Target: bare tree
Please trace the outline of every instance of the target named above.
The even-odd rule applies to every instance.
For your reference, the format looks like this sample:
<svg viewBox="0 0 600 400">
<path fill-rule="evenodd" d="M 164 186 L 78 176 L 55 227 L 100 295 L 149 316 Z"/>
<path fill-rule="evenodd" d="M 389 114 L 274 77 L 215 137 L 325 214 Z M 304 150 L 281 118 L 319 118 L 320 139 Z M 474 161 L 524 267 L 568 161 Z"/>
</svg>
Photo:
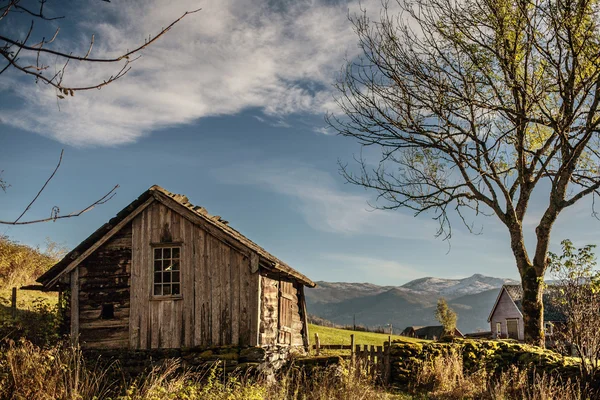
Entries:
<svg viewBox="0 0 600 400">
<path fill-rule="evenodd" d="M 97 206 L 105 203 L 113 198 L 119 185 L 115 185 L 111 190 L 106 193 L 101 197 L 85 207 L 81 209 L 64 214 L 60 214 L 60 208 L 56 205 L 52 207 L 49 217 L 45 218 L 30 220 L 22 220 L 25 215 L 39 198 L 42 193 L 56 174 L 62 163 L 64 150 L 62 150 L 59 159 L 55 168 L 49 177 L 41 187 L 35 196 L 27 205 L 21 214 L 13 220 L 0 220 L 0 224 L 9 225 L 25 225 L 46 222 L 75 217 L 79 216 L 91 210 Z M 0 180 L 0 188 L 5 190 L 9 186 L 2 180 Z"/>
<path fill-rule="evenodd" d="M 439 236 L 451 238 L 449 211 L 456 212 L 470 230 L 471 218 L 480 213 L 495 214 L 506 227 L 524 291 L 523 304 L 526 342 L 544 346 L 542 291 L 552 227 L 561 212 L 586 196 L 597 194 L 600 187 L 599 168 L 600 39 L 598 5 L 589 0 L 399 0 L 400 13 L 393 16 L 386 2 L 377 21 L 370 20 L 364 12 L 351 18 L 358 36 L 362 57 L 348 62 L 337 83 L 339 94 L 337 100 L 343 115 L 328 115 L 328 122 L 337 132 L 381 151 L 380 160 L 371 166 L 362 156 L 358 158 L 358 172 L 341 163 L 342 174 L 350 182 L 378 192 L 378 207 L 385 209 L 409 208 L 417 214 L 432 211 L 440 224 Z M 523 222 L 534 188 L 538 194 L 545 193 L 548 201 L 535 229 L 536 241 L 531 255 L 525 245 Z"/>
<path fill-rule="evenodd" d="M 576 250 L 570 240 L 563 240 L 562 244 L 563 252 L 560 256 L 549 252 L 549 260 L 550 270 L 556 279 L 556 287 L 551 298 L 555 307 L 566 317 L 566 325 L 562 327 L 558 326 L 553 335 L 558 338 L 557 343 L 567 350 L 573 349 L 581 360 L 580 365 L 583 377 L 588 381 L 600 368 L 600 308 L 600 271 L 595 270 L 596 258 L 593 252 L 594 245 L 588 245 Z"/>
<path fill-rule="evenodd" d="M 48 0 L 0 0 L 0 23 L 6 26 L 20 23 L 23 19 L 13 21 L 15 16 L 24 15 L 31 17 L 31 23 L 26 27 L 24 37 L 12 37 L 0 33 L 0 60 L 4 59 L 6 63 L 0 70 L 0 75 L 11 67 L 34 78 L 36 82 L 42 82 L 53 87 L 58 91 L 57 96 L 61 99 L 68 95 L 73 96 L 74 92 L 101 88 L 121 78 L 130 71 L 132 62 L 138 59 L 141 51 L 156 41 L 186 16 L 200 10 L 185 12 L 182 16 L 170 23 L 166 28 L 162 28 L 156 35 L 147 37 L 144 43 L 131 50 L 126 50 L 116 57 L 106 58 L 97 58 L 92 56 L 95 37 L 91 36 L 89 46 L 85 54 L 75 54 L 71 51 L 63 51 L 51 48 L 51 46 L 60 33 L 60 28 L 53 30 L 50 37 L 43 36 L 33 41 L 32 35 L 35 26 L 64 18 L 64 16 L 50 16 L 46 14 L 44 8 Z M 121 64 L 114 72 L 101 81 L 96 81 L 81 85 L 69 85 L 64 79 L 70 62 L 105 64 Z M 44 56 L 52 56 L 52 60 L 58 65 L 54 72 L 50 72 L 48 61 Z"/>
<path fill-rule="evenodd" d="M 140 57 L 140 52 L 164 35 L 176 24 L 189 14 L 197 13 L 199 9 L 186 12 L 155 35 L 147 37 L 144 42 L 132 50 L 124 50 L 119 56 L 108 58 L 92 57 L 95 36 L 91 36 L 89 46 L 84 54 L 77 54 L 73 52 L 54 49 L 52 45 L 60 33 L 60 28 L 53 29 L 50 37 L 43 36 L 33 40 L 34 27 L 41 25 L 45 30 L 49 22 L 61 19 L 65 16 L 55 15 L 47 15 L 44 8 L 48 0 L 0 0 L 0 26 L 13 26 L 12 31 L 19 31 L 15 27 L 24 21 L 23 16 L 32 17 L 22 37 L 10 36 L 4 32 L 0 34 L 0 59 L 5 61 L 4 67 L 0 63 L 0 74 L 12 68 L 34 78 L 36 83 L 41 82 L 56 89 L 58 98 L 63 99 L 67 96 L 73 96 L 75 92 L 101 88 L 125 76 L 131 70 L 131 63 Z M 118 184 L 97 200 L 82 209 L 61 215 L 59 206 L 53 206 L 49 217 L 35 220 L 22 220 L 55 175 L 61 164 L 63 156 L 62 150 L 55 169 L 33 199 L 15 220 L 0 220 L 0 224 L 21 225 L 51 221 L 78 216 L 110 200 L 114 196 Z M 81 85 L 71 85 L 65 81 L 68 65 L 72 62 L 102 64 L 120 64 L 114 72 L 101 81 L 94 81 Z M 9 185 L 0 175 L 0 188 L 5 192 Z M 54 72 L 50 72 L 49 59 L 58 65 Z"/>
</svg>

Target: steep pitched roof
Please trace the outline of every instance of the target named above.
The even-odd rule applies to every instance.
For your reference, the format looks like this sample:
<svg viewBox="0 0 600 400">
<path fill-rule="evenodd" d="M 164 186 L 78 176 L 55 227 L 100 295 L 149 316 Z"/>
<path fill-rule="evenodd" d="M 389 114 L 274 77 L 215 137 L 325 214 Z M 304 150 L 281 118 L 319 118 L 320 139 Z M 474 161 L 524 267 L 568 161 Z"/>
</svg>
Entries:
<svg viewBox="0 0 600 400">
<path fill-rule="evenodd" d="M 63 273 L 68 272 L 67 268 L 76 260 L 95 244 L 107 235 L 117 226 L 154 200 L 160 201 L 170 208 L 175 204 L 184 207 L 184 209 L 174 209 L 182 214 L 189 212 L 211 226 L 223 232 L 235 241 L 258 254 L 262 266 L 292 277 L 309 287 L 316 287 L 315 283 L 305 276 L 289 266 L 228 225 L 227 221 L 218 216 L 212 216 L 202 207 L 191 204 L 186 196 L 172 193 L 159 186 L 155 185 L 147 190 L 110 220 L 99 228 L 70 252 L 61 260 L 36 280 L 49 289 Z"/>
<path fill-rule="evenodd" d="M 547 285 L 544 291 L 542 299 L 544 307 L 544 321 L 550 321 L 557 322 L 566 320 L 564 314 L 560 311 L 552 300 L 552 298 L 558 294 L 559 287 L 555 285 Z M 507 293 L 521 314 L 523 313 L 522 298 L 523 300 L 523 290 L 521 285 L 503 285 L 499 293 L 496 301 L 491 311 L 488 321 L 489 322 L 496 308 L 503 291 Z"/>
</svg>

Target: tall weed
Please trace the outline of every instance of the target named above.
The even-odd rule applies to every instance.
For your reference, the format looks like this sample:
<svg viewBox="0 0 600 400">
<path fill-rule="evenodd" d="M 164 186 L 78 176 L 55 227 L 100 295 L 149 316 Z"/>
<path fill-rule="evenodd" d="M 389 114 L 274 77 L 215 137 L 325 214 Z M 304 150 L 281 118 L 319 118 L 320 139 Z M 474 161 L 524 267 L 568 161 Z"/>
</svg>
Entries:
<svg viewBox="0 0 600 400">
<path fill-rule="evenodd" d="M 467 399 L 488 400 L 572 400 L 595 399 L 594 395 L 583 390 L 579 382 L 566 381 L 557 376 L 520 369 L 514 366 L 496 376 L 491 375 L 483 368 L 471 373 L 464 371 L 462 354 L 454 349 L 440 356 L 426 362 L 421 365 L 416 374 L 416 380 L 410 389 L 413 394 L 419 394 L 428 393 L 425 398 L 435 400 L 463 400 Z"/>
</svg>

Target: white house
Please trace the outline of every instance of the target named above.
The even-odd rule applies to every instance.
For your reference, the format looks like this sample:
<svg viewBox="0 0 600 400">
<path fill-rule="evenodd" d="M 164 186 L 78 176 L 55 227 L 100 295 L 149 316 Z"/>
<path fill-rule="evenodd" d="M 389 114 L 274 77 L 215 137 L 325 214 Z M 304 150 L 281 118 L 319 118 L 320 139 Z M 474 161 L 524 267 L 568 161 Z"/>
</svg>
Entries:
<svg viewBox="0 0 600 400">
<path fill-rule="evenodd" d="M 490 325 L 493 338 L 509 338 L 524 341 L 524 326 L 522 310 L 522 305 L 523 291 L 521 285 L 504 285 L 500 290 L 499 294 L 488 318 Z M 564 322 L 564 316 L 549 300 L 555 290 L 553 286 L 548 286 L 543 296 L 544 308 L 544 322 L 546 335 L 550 337 L 552 333 L 555 324 Z"/>
</svg>

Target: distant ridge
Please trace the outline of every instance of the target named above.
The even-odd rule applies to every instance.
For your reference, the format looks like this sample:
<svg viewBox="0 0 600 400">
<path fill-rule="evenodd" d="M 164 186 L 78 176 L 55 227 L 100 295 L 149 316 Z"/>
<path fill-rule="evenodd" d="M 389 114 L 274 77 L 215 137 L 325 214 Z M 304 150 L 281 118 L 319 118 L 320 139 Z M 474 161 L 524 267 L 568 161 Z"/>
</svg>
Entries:
<svg viewBox="0 0 600 400">
<path fill-rule="evenodd" d="M 306 289 L 307 303 L 309 313 L 341 325 L 352 325 L 355 318 L 357 324 L 372 327 L 385 326 L 392 323 L 397 333 L 410 325 L 424 325 L 437 324 L 434 317 L 434 308 L 439 297 L 445 297 L 459 316 L 458 328 L 465 333 L 474 332 L 478 330 L 489 330 L 487 318 L 497 296 L 500 287 L 504 284 L 518 284 L 516 280 L 491 277 L 479 274 L 462 279 L 449 279 L 430 277 L 417 279 L 400 286 L 381 286 L 369 283 L 328 282 L 320 281 L 315 289 Z"/>
</svg>

